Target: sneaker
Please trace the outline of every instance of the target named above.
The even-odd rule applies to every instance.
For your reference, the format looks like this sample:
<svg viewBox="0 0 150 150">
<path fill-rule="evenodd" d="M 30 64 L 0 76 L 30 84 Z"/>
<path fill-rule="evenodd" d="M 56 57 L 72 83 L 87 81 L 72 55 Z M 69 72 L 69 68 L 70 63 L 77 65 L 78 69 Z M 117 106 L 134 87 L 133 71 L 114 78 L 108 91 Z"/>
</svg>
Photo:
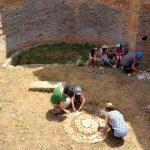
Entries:
<svg viewBox="0 0 150 150">
<path fill-rule="evenodd" d="M 56 115 L 60 115 L 62 113 L 61 109 L 57 108 L 54 108 L 52 111 L 53 114 Z"/>
</svg>

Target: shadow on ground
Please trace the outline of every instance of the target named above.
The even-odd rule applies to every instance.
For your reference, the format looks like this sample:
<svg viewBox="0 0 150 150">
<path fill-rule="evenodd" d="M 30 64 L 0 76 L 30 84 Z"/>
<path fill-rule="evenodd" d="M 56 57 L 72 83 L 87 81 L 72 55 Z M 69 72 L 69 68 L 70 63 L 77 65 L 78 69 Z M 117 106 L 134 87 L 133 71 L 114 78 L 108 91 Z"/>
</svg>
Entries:
<svg viewBox="0 0 150 150">
<path fill-rule="evenodd" d="M 113 137 L 113 135 L 109 132 L 105 140 L 104 140 L 107 144 L 109 147 L 114 148 L 122 146 L 124 143 L 124 139 L 120 139 Z"/>
<path fill-rule="evenodd" d="M 46 114 L 46 119 L 49 121 L 54 121 L 61 122 L 65 120 L 66 118 L 66 116 L 62 115 L 54 115 L 52 112 L 52 110 L 48 110 Z"/>
<path fill-rule="evenodd" d="M 114 139 L 110 136 L 107 137 L 105 141 L 108 146 L 114 148 L 123 145 L 130 145 L 135 138 L 135 141 L 138 149 L 139 144 L 144 150 L 148 150 L 148 148 L 150 143 L 148 141 L 150 137 L 149 134 L 149 126 L 150 116 L 141 110 L 140 107 L 149 103 L 149 83 L 145 81 L 140 82 L 136 80 L 134 76 L 129 77 L 126 75 L 112 72 L 112 74 L 107 75 L 103 78 L 97 79 L 90 75 L 87 70 L 87 67 L 78 67 L 74 65 L 53 65 L 51 66 L 42 66 L 33 71 L 34 76 L 36 76 L 39 80 L 43 81 L 47 80 L 48 81 L 65 81 L 69 85 L 73 87 L 80 85 L 86 98 L 86 103 L 92 103 L 96 104 L 96 108 L 102 106 L 108 100 L 113 102 L 125 117 L 125 120 L 131 124 L 131 128 L 129 134 L 125 140 L 126 144 L 122 140 Z M 56 121 L 61 122 L 66 118 L 58 118 L 52 115 L 52 114 L 49 110 L 46 114 L 46 119 L 49 121 Z M 99 99 L 104 96 L 106 100 L 102 101 Z M 93 114 L 92 112 L 88 112 L 86 113 Z"/>
</svg>

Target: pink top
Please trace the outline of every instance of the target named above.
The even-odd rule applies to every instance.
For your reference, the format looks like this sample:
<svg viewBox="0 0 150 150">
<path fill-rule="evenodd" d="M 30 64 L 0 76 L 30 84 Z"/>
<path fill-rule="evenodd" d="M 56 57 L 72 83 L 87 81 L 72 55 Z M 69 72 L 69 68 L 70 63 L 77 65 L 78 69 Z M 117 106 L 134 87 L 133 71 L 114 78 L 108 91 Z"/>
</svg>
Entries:
<svg viewBox="0 0 150 150">
<path fill-rule="evenodd" d="M 123 55 L 124 53 L 123 49 L 121 48 L 117 48 L 116 51 L 116 55 Z"/>
</svg>

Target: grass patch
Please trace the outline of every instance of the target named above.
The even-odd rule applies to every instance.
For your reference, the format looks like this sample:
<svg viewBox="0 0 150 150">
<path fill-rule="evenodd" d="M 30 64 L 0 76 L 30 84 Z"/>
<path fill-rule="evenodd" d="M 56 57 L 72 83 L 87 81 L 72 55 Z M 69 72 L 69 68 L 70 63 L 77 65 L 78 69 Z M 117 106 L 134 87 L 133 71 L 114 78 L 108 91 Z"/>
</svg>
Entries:
<svg viewBox="0 0 150 150">
<path fill-rule="evenodd" d="M 79 59 L 80 61 L 79 67 L 80 66 L 82 66 L 87 62 L 89 49 L 91 48 L 91 45 L 87 43 L 85 44 L 76 44 L 58 43 L 55 43 L 51 44 L 45 44 L 35 47 L 29 49 L 28 51 L 19 53 L 18 58 L 18 63 L 19 65 L 26 64 L 50 64 L 57 63 L 61 64 L 70 63 L 76 63 Z"/>
</svg>

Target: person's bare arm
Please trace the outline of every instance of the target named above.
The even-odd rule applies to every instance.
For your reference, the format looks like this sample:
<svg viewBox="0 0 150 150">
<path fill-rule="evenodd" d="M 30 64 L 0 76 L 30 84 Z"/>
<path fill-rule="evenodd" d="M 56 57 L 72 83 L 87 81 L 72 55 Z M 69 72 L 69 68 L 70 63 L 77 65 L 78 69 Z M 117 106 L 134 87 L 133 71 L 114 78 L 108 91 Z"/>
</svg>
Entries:
<svg viewBox="0 0 150 150">
<path fill-rule="evenodd" d="M 132 64 L 132 70 L 135 72 L 143 72 L 143 71 L 136 68 L 134 64 Z"/>
<path fill-rule="evenodd" d="M 109 119 L 109 115 L 107 115 L 109 114 L 105 115 L 105 125 L 100 127 L 100 131 L 103 132 L 107 132 L 108 128 L 109 130 L 108 123 Z"/>
<path fill-rule="evenodd" d="M 76 110 L 74 103 L 75 97 L 74 95 L 71 99 L 71 100 L 73 111 L 77 111 Z"/>
<path fill-rule="evenodd" d="M 105 127 L 104 127 L 107 132 L 108 129 L 108 125 L 109 117 L 108 113 L 105 117 Z"/>
<path fill-rule="evenodd" d="M 115 55 L 117 55 L 117 47 L 115 50 Z"/>
<path fill-rule="evenodd" d="M 82 103 L 79 109 L 79 112 L 81 110 L 85 102 L 85 97 L 82 95 L 81 94 Z"/>
<path fill-rule="evenodd" d="M 61 101 L 60 104 L 60 109 L 62 110 L 67 114 L 71 113 L 70 112 L 70 111 L 64 108 L 64 101 Z"/>
<path fill-rule="evenodd" d="M 89 53 L 89 57 L 91 60 L 91 53 Z"/>
<path fill-rule="evenodd" d="M 124 56 L 125 52 L 124 47 L 122 47 L 122 52 L 124 53 L 122 53 Z"/>
</svg>

